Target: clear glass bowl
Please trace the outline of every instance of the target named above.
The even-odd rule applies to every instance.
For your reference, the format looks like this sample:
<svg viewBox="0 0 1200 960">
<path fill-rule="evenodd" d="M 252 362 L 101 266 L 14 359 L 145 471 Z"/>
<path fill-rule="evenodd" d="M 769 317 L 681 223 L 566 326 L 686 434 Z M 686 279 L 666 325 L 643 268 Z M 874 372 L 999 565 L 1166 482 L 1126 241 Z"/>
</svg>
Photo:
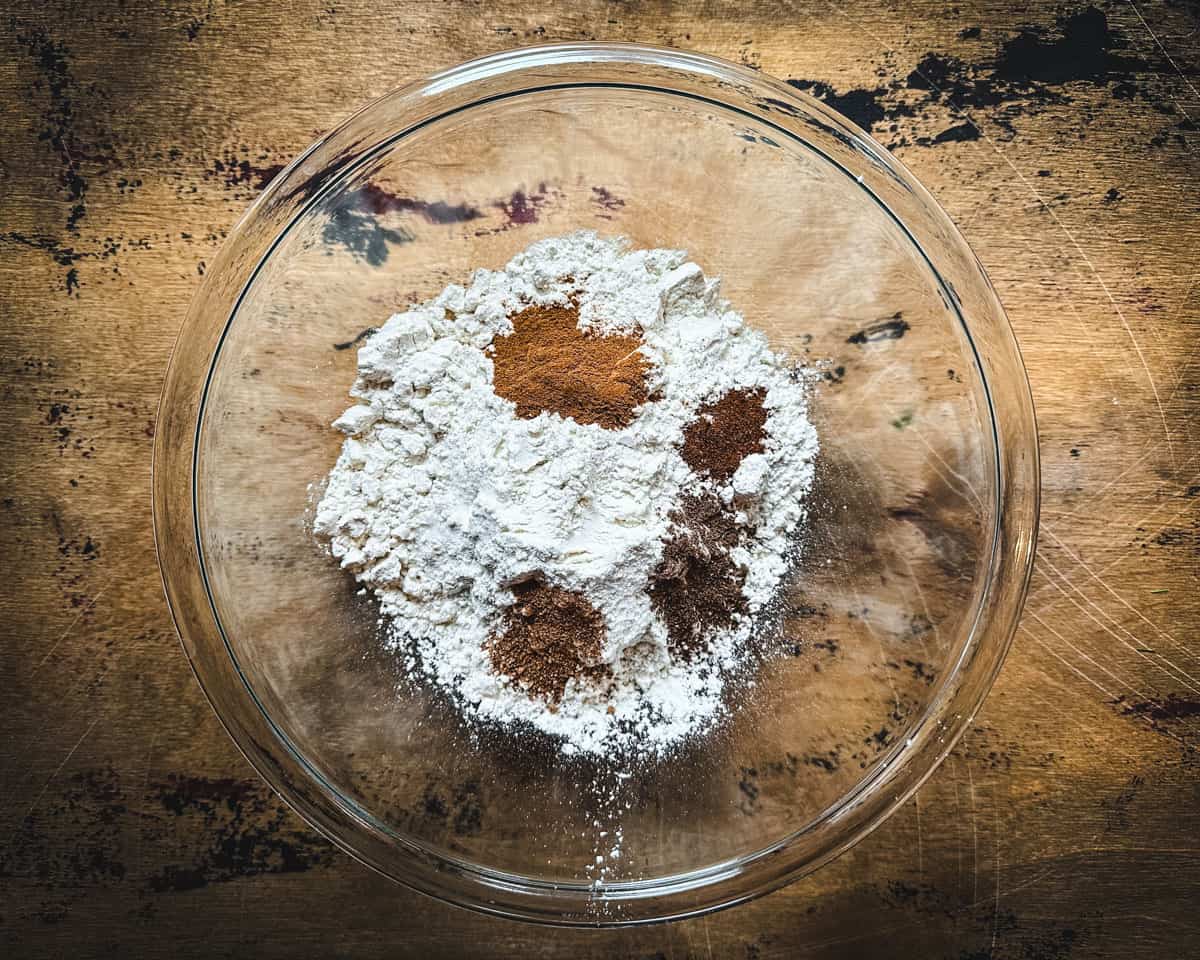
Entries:
<svg viewBox="0 0 1200 960">
<path fill-rule="evenodd" d="M 979 263 L 945 214 L 897 160 L 836 112 L 772 79 L 709 57 L 637 45 L 577 44 L 524 49 L 467 63 L 379 99 L 310 148 L 276 178 L 233 231 L 194 299 L 166 379 L 155 450 L 154 521 L 165 587 L 185 649 L 216 712 L 259 773 L 314 826 L 355 857 L 392 878 L 445 900 L 504 915 L 558 923 L 629 923 L 684 916 L 750 899 L 814 869 L 862 837 L 918 788 L 971 720 L 997 673 L 1016 625 L 1033 556 L 1039 493 L 1035 422 L 1026 377 L 1007 320 Z M 585 871 L 596 844 L 587 766 L 474 738 L 436 695 L 396 683 L 400 667 L 381 649 L 374 607 L 311 534 L 312 502 L 342 443 L 329 423 L 347 407 L 361 332 L 481 266 L 496 268 L 536 239 L 584 228 L 628 236 L 638 247 L 683 247 L 775 347 L 824 366 L 812 407 L 823 445 L 802 562 L 786 585 L 783 624 L 792 652 L 765 665 L 750 698 L 714 736 L 670 761 L 642 770 L 625 786 L 624 859 L 598 888 Z"/>
</svg>

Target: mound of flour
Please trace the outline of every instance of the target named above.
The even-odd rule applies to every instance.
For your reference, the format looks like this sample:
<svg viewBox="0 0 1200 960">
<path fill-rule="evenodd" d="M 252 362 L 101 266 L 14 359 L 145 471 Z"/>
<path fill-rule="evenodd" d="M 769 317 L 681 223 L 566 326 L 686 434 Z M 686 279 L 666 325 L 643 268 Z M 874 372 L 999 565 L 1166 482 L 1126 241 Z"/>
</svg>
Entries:
<svg viewBox="0 0 1200 960">
<path fill-rule="evenodd" d="M 502 723 L 525 722 L 562 740 L 564 752 L 598 752 L 635 743 L 645 752 L 657 753 L 707 726 L 721 713 L 723 682 L 762 607 L 771 599 L 788 565 L 792 535 L 803 519 L 819 441 L 807 414 L 807 380 L 719 296 L 719 284 L 677 250 L 630 250 L 626 241 L 580 232 L 535 243 L 500 271 L 478 270 L 467 286 L 450 285 L 437 297 L 394 316 L 359 349 L 355 404 L 334 423 L 347 436 L 317 509 L 315 530 L 328 539 L 333 555 L 378 597 L 390 642 L 410 651 L 409 665 L 452 694 L 467 716 Z M 512 402 L 495 395 L 489 346 L 514 330 L 509 317 L 532 305 L 564 305 L 578 303 L 580 327 L 599 333 L 641 335 L 651 394 L 626 428 L 613 430 L 548 413 L 521 420 Z M 691 662 L 674 661 L 647 589 L 682 494 L 713 492 L 734 509 L 743 534 L 733 556 L 745 571 L 746 613 L 711 637 L 705 654 Z M 515 599 L 509 587 L 533 574 L 585 596 L 605 619 L 603 658 L 613 677 L 608 687 L 572 680 L 554 709 L 493 669 L 484 646 Z M 738 388 L 760 388 L 767 417 L 764 452 L 748 456 L 726 484 L 695 475 L 679 454 L 685 430 L 700 407 Z"/>
</svg>

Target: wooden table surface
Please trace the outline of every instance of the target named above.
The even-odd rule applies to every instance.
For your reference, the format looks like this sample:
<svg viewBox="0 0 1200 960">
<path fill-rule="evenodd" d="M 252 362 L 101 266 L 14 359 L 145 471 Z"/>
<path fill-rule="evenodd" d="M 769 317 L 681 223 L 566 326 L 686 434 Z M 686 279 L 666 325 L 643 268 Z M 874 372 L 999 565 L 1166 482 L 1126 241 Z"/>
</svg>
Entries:
<svg viewBox="0 0 1200 960">
<path fill-rule="evenodd" d="M 1200 956 L 1200 453 L 1196 415 L 1200 407 L 1200 11 L 1193 0 L 1153 0 L 1062 7 L 1032 2 L 697 3 L 459 2 L 132 0 L 122 3 L 10 4 L 0 23 L 0 305 L 0 496 L 0 941 L 7 956 L 411 956 L 1042 958 Z M 464 58 L 530 42 L 578 39 L 637 39 L 711 52 L 792 81 L 856 119 L 903 160 L 957 221 L 986 266 L 1022 343 L 1040 419 L 1045 499 L 1039 556 L 1023 623 L 999 681 L 973 727 L 928 784 L 874 835 L 820 873 L 748 906 L 676 925 L 613 932 L 550 930 L 477 916 L 389 884 L 318 838 L 254 775 L 213 716 L 181 653 L 162 595 L 150 527 L 150 456 L 160 382 L 188 301 L 227 230 L 280 165 L 370 97 Z"/>
</svg>

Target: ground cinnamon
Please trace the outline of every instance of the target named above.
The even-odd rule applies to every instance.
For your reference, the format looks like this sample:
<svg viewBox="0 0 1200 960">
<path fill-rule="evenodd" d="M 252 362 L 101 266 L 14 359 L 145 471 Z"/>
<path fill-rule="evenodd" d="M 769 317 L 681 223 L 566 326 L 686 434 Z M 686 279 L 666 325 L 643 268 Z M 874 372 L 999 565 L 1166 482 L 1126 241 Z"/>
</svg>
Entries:
<svg viewBox="0 0 1200 960">
<path fill-rule="evenodd" d="M 701 407 L 696 418 L 685 430 L 681 457 L 697 474 L 710 476 L 718 482 L 727 482 L 737 470 L 743 459 L 752 453 L 763 453 L 767 413 L 764 407 L 765 389 L 743 389 L 730 390 L 716 400 Z"/>
<path fill-rule="evenodd" d="M 555 705 L 562 697 L 567 683 L 572 678 L 601 678 L 606 670 L 598 664 L 605 632 L 602 616 L 581 594 L 534 579 L 511 587 L 517 601 L 506 611 L 504 631 L 488 639 L 487 648 L 494 669 L 525 687 L 530 694 Z"/>
<path fill-rule="evenodd" d="M 497 395 L 515 402 L 519 418 L 531 419 L 544 412 L 554 412 L 583 424 L 596 424 L 605 429 L 621 429 L 632 422 L 636 408 L 649 398 L 646 377 L 651 364 L 639 350 L 642 342 L 639 336 L 594 334 L 580 329 L 578 307 L 572 306 L 531 306 L 510 317 L 514 332 L 493 341 L 494 388 Z"/>
</svg>

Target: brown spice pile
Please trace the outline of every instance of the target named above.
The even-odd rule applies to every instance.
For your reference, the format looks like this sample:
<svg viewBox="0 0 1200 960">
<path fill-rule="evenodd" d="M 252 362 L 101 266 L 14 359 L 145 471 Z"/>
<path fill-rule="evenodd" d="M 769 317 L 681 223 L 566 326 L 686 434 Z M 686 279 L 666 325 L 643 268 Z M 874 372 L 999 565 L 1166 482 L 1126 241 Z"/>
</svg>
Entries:
<svg viewBox="0 0 1200 960">
<path fill-rule="evenodd" d="M 597 424 L 606 429 L 619 429 L 631 424 L 636 408 L 648 399 L 646 378 L 650 363 L 638 350 L 642 342 L 639 336 L 613 335 L 602 336 L 579 330 L 577 306 L 532 306 L 511 317 L 514 333 L 496 339 L 493 345 L 494 387 L 496 394 L 516 403 L 519 418 L 531 419 L 543 412 L 555 412 L 584 424 Z"/>
<path fill-rule="evenodd" d="M 552 705 L 562 698 L 568 679 L 601 678 L 608 672 L 603 665 L 598 665 L 605 629 L 601 614 L 581 594 L 534 579 L 515 585 L 512 590 L 517 600 L 507 611 L 504 631 L 488 639 L 487 648 L 494 670 L 520 683 L 533 696 L 543 698 Z"/>
<path fill-rule="evenodd" d="M 731 626 L 736 614 L 745 610 L 746 602 L 741 592 L 746 572 L 733 561 L 729 551 L 737 544 L 739 532 L 731 510 L 713 493 L 697 496 L 685 495 L 680 507 L 671 514 L 673 536 L 665 543 L 662 561 L 654 572 L 648 590 L 653 605 L 667 627 L 669 647 L 672 657 L 690 661 L 705 650 L 707 634 L 713 629 Z"/>
<path fill-rule="evenodd" d="M 736 616 L 747 608 L 742 592 L 746 573 L 731 557 L 731 550 L 738 544 L 739 532 L 732 509 L 724 505 L 716 494 L 684 495 L 681 506 L 671 514 L 672 534 L 664 546 L 663 559 L 652 575 L 648 591 L 656 610 L 666 625 L 671 656 L 690 661 L 704 651 L 710 631 L 731 626 Z M 686 428 L 681 456 L 697 474 L 706 475 L 720 483 L 728 482 L 747 455 L 763 452 L 767 414 L 763 406 L 764 388 L 731 390 L 700 409 L 695 420 Z"/>
<path fill-rule="evenodd" d="M 630 424 L 638 406 L 650 399 L 646 381 L 649 363 L 638 350 L 642 340 L 636 336 L 599 336 L 579 330 L 577 307 L 529 307 L 512 317 L 514 332 L 493 342 L 495 392 L 516 404 L 518 417 L 529 419 L 548 411 L 611 430 Z M 733 511 L 714 494 L 686 495 L 671 515 L 671 535 L 647 588 L 652 603 L 666 626 L 671 656 L 690 662 L 703 652 L 712 630 L 729 627 L 747 605 L 741 592 L 746 573 L 730 556 L 740 537 Z M 506 611 L 504 629 L 486 642 L 492 666 L 550 704 L 553 710 L 570 679 L 604 680 L 610 672 L 599 660 L 606 631 L 602 616 L 583 595 L 533 578 L 512 588 L 517 602 Z M 681 456 L 696 473 L 726 483 L 747 455 L 763 452 L 766 426 L 765 389 L 736 389 L 703 406 L 685 432 Z"/>
<path fill-rule="evenodd" d="M 697 417 L 685 430 L 681 457 L 698 474 L 706 474 L 719 482 L 727 482 L 747 455 L 763 452 L 767 414 L 763 406 L 766 390 L 758 388 L 732 390 L 700 408 Z"/>
</svg>

